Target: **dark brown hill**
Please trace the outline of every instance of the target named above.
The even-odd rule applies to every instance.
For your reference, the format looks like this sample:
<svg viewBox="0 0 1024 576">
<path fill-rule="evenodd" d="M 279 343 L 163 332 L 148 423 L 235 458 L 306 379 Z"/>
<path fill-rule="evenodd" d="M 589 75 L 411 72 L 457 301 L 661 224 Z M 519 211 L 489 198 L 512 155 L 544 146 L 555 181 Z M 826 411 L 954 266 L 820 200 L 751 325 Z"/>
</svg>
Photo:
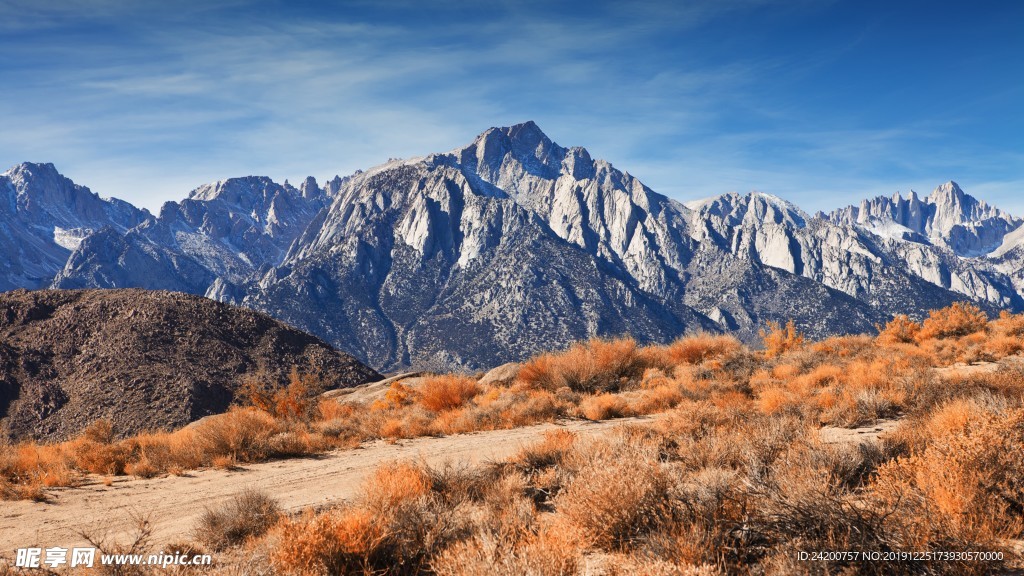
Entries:
<svg viewBox="0 0 1024 576">
<path fill-rule="evenodd" d="M 119 437 L 146 430 L 174 428 L 227 409 L 244 377 L 262 371 L 270 381 L 284 382 L 293 365 L 303 372 L 318 372 L 327 388 L 350 386 L 381 378 L 379 374 L 317 338 L 297 330 L 260 313 L 181 293 L 131 289 L 123 290 L 76 290 L 14 291 L 0 294 L 0 438 L 54 440 L 70 438 L 99 417 L 111 420 Z"/>
</svg>

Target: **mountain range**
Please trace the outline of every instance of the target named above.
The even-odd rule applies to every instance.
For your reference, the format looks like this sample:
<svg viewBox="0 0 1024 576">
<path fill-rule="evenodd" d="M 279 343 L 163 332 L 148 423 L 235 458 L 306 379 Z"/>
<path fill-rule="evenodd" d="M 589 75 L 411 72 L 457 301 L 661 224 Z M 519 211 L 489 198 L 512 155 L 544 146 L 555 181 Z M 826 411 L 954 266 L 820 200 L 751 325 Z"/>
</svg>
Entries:
<svg viewBox="0 0 1024 576">
<path fill-rule="evenodd" d="M 184 201 L 165 203 L 157 216 L 118 200 L 106 200 L 61 176 L 51 164 L 19 164 L 0 176 L 0 288 L 147 288 L 186 292 L 256 309 L 320 337 L 382 371 L 410 368 L 478 370 L 588 337 L 630 334 L 642 341 L 667 341 L 690 331 L 725 331 L 753 341 L 766 322 L 792 320 L 811 337 L 868 331 L 901 312 L 915 317 L 958 300 L 973 301 L 988 311 L 1024 309 L 1024 220 L 969 196 L 954 181 L 943 184 L 926 197 L 894 195 L 811 216 L 789 202 L 765 193 L 729 194 L 683 204 L 659 194 L 604 160 L 594 160 L 584 148 L 558 146 L 532 122 L 485 131 L 466 147 L 418 158 L 394 161 L 321 184 L 308 177 L 298 188 L 262 177 L 233 178 L 196 188 Z"/>
</svg>

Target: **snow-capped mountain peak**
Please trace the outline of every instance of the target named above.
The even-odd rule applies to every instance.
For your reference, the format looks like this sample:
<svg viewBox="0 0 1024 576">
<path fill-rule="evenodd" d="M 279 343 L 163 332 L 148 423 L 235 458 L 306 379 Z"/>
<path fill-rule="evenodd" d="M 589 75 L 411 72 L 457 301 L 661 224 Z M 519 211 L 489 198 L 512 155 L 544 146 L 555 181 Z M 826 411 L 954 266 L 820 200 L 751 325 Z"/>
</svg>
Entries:
<svg viewBox="0 0 1024 576">
<path fill-rule="evenodd" d="M 891 197 L 879 197 L 862 201 L 858 207 L 848 207 L 834 211 L 827 217 L 834 223 L 860 227 L 879 235 L 948 248 L 960 256 L 975 257 L 989 253 L 1001 244 L 1006 234 L 1024 224 L 1024 220 L 1006 213 L 965 193 L 956 182 L 950 181 L 939 186 L 930 194 L 921 200 L 913 190 L 905 199 L 898 193 Z M 903 229 L 910 230 L 908 235 Z"/>
<path fill-rule="evenodd" d="M 766 320 L 793 320 L 811 336 L 866 331 L 897 313 L 921 314 L 959 299 L 973 300 L 988 308 L 1024 309 L 1024 252 L 1020 220 L 971 197 L 951 181 L 923 199 L 913 192 L 881 197 L 812 218 L 792 203 L 767 193 L 725 194 L 683 205 L 653 191 L 628 173 L 578 147 L 560 147 L 532 121 L 514 126 L 488 129 L 470 143 L 451 152 L 393 161 L 321 185 L 307 177 L 297 188 L 261 177 L 233 178 L 198 187 L 186 200 L 166 204 L 158 217 L 114 218 L 111 206 L 44 165 L 28 165 L 0 176 L 0 247 L 8 248 L 0 262 L 0 280 L 10 287 L 45 285 L 50 278 L 57 287 L 137 286 L 193 292 L 263 310 L 354 353 L 376 367 L 479 368 L 592 336 L 629 333 L 643 341 L 667 341 L 689 330 L 728 330 L 753 339 Z M 85 219 L 94 204 L 106 218 Z M 90 223 L 80 230 L 63 219 Z"/>
<path fill-rule="evenodd" d="M 0 174 L 0 291 L 21 287 L 34 288 L 45 286 L 64 265 L 71 250 L 75 249 L 85 237 L 99 230 L 107 228 L 123 232 L 150 218 L 149 213 L 120 200 L 101 198 L 87 188 L 77 185 L 57 172 L 53 164 L 21 163 Z"/>
</svg>

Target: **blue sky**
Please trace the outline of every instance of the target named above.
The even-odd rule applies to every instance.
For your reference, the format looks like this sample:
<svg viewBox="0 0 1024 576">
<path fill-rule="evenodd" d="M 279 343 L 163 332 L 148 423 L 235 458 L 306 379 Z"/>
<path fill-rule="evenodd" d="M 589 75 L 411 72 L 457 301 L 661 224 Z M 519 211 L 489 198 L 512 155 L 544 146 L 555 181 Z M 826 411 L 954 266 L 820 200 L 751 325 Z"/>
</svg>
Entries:
<svg viewBox="0 0 1024 576">
<path fill-rule="evenodd" d="M 955 179 L 970 193 L 1024 215 L 1024 2 L 683 0 L 634 2 L 469 1 L 411 2 L 162 2 L 95 0 L 0 0 L 0 165 L 42 160 L 105 196 L 116 196 L 153 209 L 207 181 L 252 174 L 296 181 L 310 173 L 321 180 L 400 157 L 445 151 L 467 143 L 486 128 L 533 119 L 560 145 L 581 145 L 679 201 L 754 189 L 783 196 L 810 211 L 838 207 L 865 197 L 913 189 L 925 193 L 944 181 Z"/>
</svg>

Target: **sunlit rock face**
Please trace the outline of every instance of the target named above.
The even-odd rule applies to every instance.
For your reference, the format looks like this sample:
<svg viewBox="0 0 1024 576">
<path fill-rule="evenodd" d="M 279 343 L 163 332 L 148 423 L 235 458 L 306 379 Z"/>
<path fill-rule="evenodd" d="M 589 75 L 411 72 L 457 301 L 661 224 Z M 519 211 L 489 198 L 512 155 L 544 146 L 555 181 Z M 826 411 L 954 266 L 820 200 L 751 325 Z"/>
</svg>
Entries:
<svg viewBox="0 0 1024 576">
<path fill-rule="evenodd" d="M 898 312 L 918 316 L 959 299 L 975 301 L 988 309 L 1024 309 L 1024 233 L 1019 219 L 971 197 L 950 181 L 926 196 L 879 198 L 813 217 L 780 198 L 765 193 L 727 194 L 683 205 L 656 193 L 632 176 L 576 147 L 559 147 L 532 122 L 487 130 L 465 147 L 420 158 L 397 160 L 319 185 L 310 177 L 297 188 L 259 177 L 236 178 L 202 186 L 180 202 L 168 202 L 156 217 L 122 202 L 102 200 L 50 171 L 35 203 L 21 209 L 24 166 L 3 174 L 0 184 L 10 197 L 2 233 L 26 229 L 40 249 L 6 256 L 9 286 L 108 287 L 168 288 L 253 307 L 324 338 L 384 371 L 407 367 L 477 370 L 585 338 L 629 334 L 644 342 L 663 342 L 695 330 L 727 331 L 752 341 L 766 322 L 793 319 L 811 336 L 869 331 Z M 68 194 L 80 196 L 73 219 L 40 206 L 63 205 Z"/>
</svg>

